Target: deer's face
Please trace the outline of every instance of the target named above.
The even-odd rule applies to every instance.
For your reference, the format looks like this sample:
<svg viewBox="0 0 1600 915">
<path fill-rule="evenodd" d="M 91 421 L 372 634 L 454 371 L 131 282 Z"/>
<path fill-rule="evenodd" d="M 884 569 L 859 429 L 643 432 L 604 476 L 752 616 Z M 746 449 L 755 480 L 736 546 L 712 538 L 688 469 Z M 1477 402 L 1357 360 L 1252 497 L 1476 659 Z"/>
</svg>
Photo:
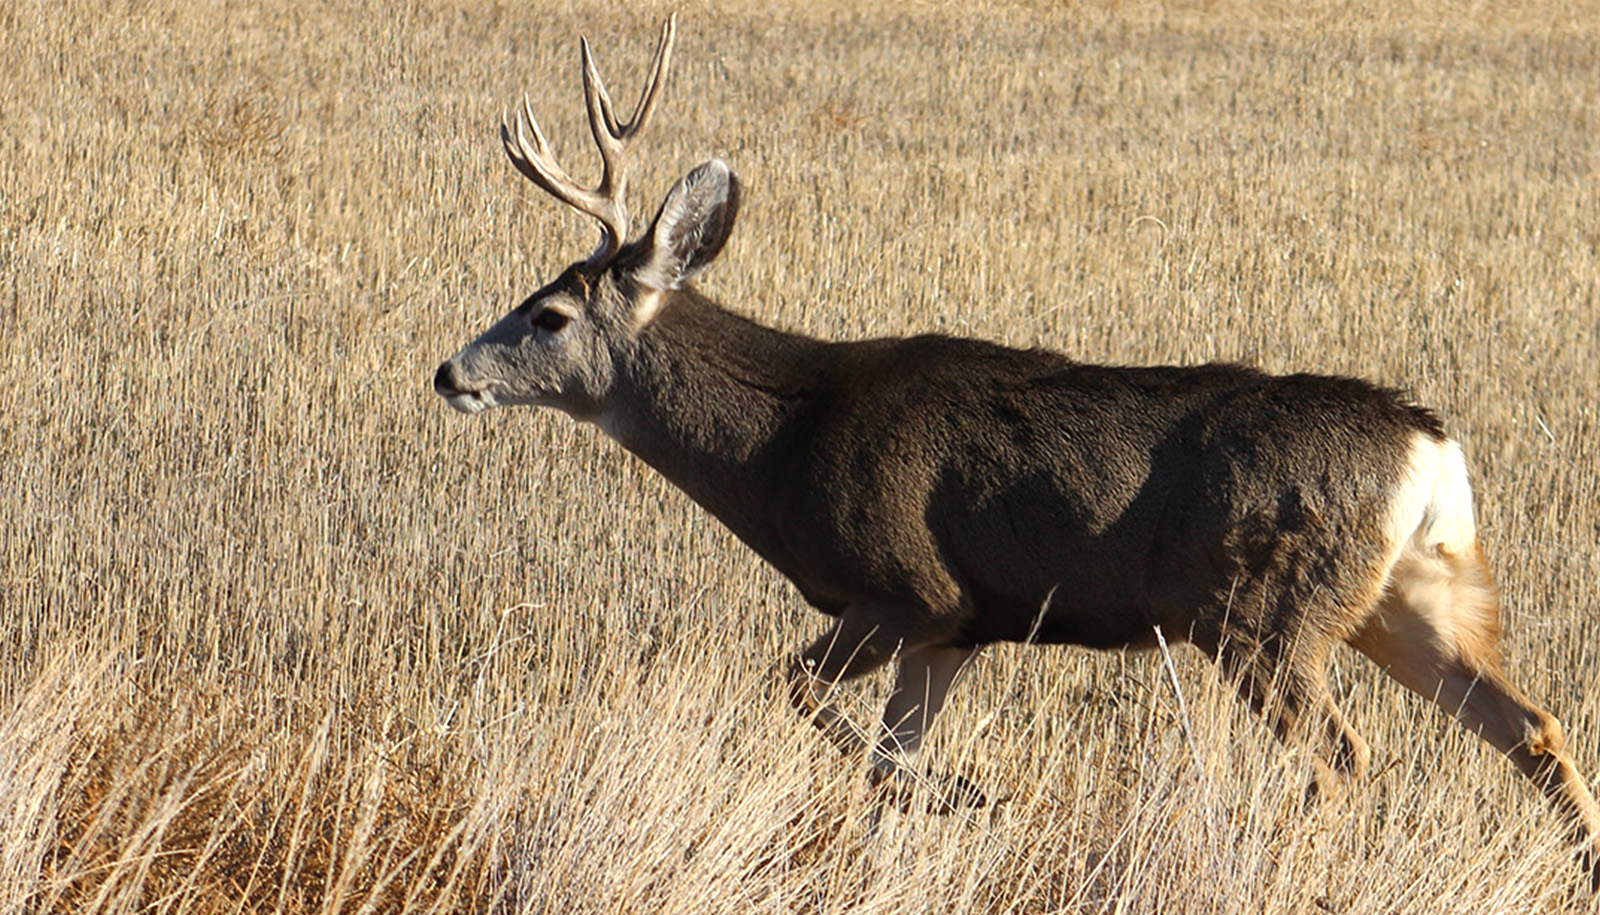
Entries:
<svg viewBox="0 0 1600 915">
<path fill-rule="evenodd" d="M 433 386 L 456 409 L 469 414 L 500 405 L 541 405 L 557 407 L 580 419 L 593 419 L 604 405 L 616 374 L 616 353 L 627 348 L 635 334 L 627 317 L 633 313 L 622 300 L 611 271 L 588 272 L 583 265 L 574 265 L 553 282 L 538 291 L 439 367 Z"/>
<path fill-rule="evenodd" d="M 472 414 L 494 406 L 519 404 L 555 406 L 581 420 L 601 422 L 621 367 L 635 354 L 639 340 L 673 293 L 715 260 L 731 230 L 739 203 L 739 183 L 725 163 L 714 159 L 696 168 L 673 187 L 645 237 L 596 265 L 594 258 L 570 267 L 438 368 L 433 386 L 455 409 Z"/>
</svg>

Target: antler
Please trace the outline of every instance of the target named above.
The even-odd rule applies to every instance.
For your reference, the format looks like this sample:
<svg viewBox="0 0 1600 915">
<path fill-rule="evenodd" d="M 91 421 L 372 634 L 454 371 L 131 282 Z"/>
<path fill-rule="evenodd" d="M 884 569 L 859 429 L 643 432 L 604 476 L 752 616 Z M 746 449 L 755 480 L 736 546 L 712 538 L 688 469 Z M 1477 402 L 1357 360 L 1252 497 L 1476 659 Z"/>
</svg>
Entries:
<svg viewBox="0 0 1600 915">
<path fill-rule="evenodd" d="M 615 256 L 629 235 L 629 217 L 626 204 L 628 145 L 651 118 L 660 87 L 665 80 L 675 35 L 675 13 L 664 24 L 650 75 L 631 120 L 624 123 L 618 121 L 610 98 L 595 65 L 587 38 L 581 40 L 583 81 L 590 128 L 600 152 L 603 169 L 599 184 L 591 189 L 578 184 L 558 165 L 532 112 L 526 94 L 516 119 L 515 132 L 502 116 L 501 134 L 508 156 L 521 173 L 552 196 L 600 222 L 603 235 L 599 246 L 588 260 L 589 267 L 603 266 Z M 531 145 L 522 128 L 525 120 L 533 136 Z"/>
</svg>

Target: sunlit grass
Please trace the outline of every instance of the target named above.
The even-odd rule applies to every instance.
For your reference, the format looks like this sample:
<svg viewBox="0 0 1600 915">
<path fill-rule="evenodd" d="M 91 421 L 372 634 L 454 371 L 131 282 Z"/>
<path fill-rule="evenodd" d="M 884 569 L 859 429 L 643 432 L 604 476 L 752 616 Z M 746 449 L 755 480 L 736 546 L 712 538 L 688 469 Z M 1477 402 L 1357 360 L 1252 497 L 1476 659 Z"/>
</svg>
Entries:
<svg viewBox="0 0 1600 915">
<path fill-rule="evenodd" d="M 164 912 L 1484 912 L 1565 910 L 1580 881 L 1548 810 L 1510 767 L 1349 653 L 1337 658 L 1336 692 L 1376 751 L 1374 779 L 1323 805 L 1303 806 L 1306 761 L 1275 743 L 1192 651 L 1161 658 L 999 646 L 967 677 L 935 732 L 935 764 L 971 775 L 1000 803 L 963 818 L 878 810 L 858 763 L 838 758 L 786 707 L 776 663 L 822 628 L 790 587 L 680 495 L 595 432 L 548 413 L 455 416 L 429 390 L 436 363 L 593 243 L 593 229 L 515 176 L 494 133 L 502 107 L 528 91 L 562 158 L 588 176 L 575 36 L 589 34 L 618 96 L 633 98 L 665 6 L 178 4 L 23 1 L 0 14 L 0 731 L 0 912 Z M 1472 457 L 1485 536 L 1507 599 L 1508 669 L 1567 723 L 1580 767 L 1600 761 L 1593 587 L 1599 572 L 1600 223 L 1594 207 L 1600 103 L 1600 10 L 1555 5 L 1511 14 L 1480 5 L 982 4 L 947 7 L 828 3 L 683 8 L 675 73 L 641 152 L 635 208 L 650 210 L 673 179 L 713 154 L 729 159 L 747 187 L 740 226 L 702 288 L 758 320 L 833 338 L 946 330 L 1120 363 L 1240 359 L 1273 368 L 1352 373 L 1406 388 L 1441 411 Z M 885 686 L 872 681 L 849 708 L 869 720 Z"/>
</svg>

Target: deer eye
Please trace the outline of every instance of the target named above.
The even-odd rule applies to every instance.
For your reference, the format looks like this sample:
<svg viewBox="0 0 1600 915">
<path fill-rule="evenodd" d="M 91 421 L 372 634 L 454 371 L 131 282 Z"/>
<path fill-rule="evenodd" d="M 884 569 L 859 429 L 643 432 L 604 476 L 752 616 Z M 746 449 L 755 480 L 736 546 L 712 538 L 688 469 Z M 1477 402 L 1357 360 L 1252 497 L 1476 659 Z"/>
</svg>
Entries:
<svg viewBox="0 0 1600 915">
<path fill-rule="evenodd" d="M 547 308 L 540 311 L 533 319 L 533 323 L 536 328 L 552 333 L 558 332 L 567 325 L 569 320 L 568 316 L 554 309 Z"/>
</svg>

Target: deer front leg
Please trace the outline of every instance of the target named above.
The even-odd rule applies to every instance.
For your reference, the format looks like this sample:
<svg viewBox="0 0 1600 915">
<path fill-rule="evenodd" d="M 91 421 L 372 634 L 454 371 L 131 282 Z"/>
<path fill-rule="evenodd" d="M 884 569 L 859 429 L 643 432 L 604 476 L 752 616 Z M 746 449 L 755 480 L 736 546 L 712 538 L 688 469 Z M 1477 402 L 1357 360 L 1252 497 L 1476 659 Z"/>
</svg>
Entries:
<svg viewBox="0 0 1600 915">
<path fill-rule="evenodd" d="M 950 688 L 978 649 L 925 646 L 903 652 L 900 657 L 894 689 L 886 705 L 880 734 L 871 754 L 874 777 L 880 784 L 890 780 L 901 781 L 907 778 L 910 765 L 918 756 L 925 734 L 944 705 Z M 960 776 L 948 776 L 937 785 L 940 796 L 939 806 L 945 810 L 969 806 L 981 806 L 985 801 L 981 792 Z"/>
<path fill-rule="evenodd" d="M 880 626 L 866 621 L 863 614 L 852 610 L 841 616 L 829 630 L 792 660 L 788 673 L 789 696 L 793 705 L 846 754 L 856 753 L 869 747 L 863 731 L 840 712 L 832 701 L 832 694 L 839 684 L 870 673 L 887 663 L 901 647 L 901 639 Z"/>
<path fill-rule="evenodd" d="M 787 676 L 791 701 L 832 742 L 848 755 L 870 749 L 873 782 L 890 788 L 915 779 L 908 768 L 919 752 L 926 732 L 943 706 L 949 689 L 976 649 L 923 645 L 907 647 L 908 639 L 880 622 L 887 616 L 863 607 L 852 607 L 826 632 L 793 660 Z M 848 719 L 831 700 L 837 685 L 877 670 L 898 655 L 899 662 L 894 690 L 888 700 L 878 732 L 874 736 Z M 983 794 L 962 778 L 943 779 L 939 804 L 942 809 L 983 804 Z"/>
</svg>

